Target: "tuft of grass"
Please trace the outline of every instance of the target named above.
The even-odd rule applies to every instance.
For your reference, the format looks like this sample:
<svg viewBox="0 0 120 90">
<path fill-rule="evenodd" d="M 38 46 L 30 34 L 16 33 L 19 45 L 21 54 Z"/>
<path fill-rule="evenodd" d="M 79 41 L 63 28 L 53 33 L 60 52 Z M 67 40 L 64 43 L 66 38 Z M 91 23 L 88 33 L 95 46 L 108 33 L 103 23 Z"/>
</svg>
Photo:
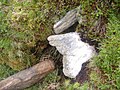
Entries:
<svg viewBox="0 0 120 90">
<path fill-rule="evenodd" d="M 0 80 L 6 79 L 5 78 L 10 76 L 11 75 L 17 71 L 12 70 L 9 66 L 2 64 L 0 64 Z"/>
</svg>

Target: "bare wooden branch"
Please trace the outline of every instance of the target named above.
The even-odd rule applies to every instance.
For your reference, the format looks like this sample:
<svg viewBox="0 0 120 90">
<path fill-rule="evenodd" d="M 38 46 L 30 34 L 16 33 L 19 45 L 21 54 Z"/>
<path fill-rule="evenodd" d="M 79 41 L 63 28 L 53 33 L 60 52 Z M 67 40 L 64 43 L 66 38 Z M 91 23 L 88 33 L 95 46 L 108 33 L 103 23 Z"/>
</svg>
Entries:
<svg viewBox="0 0 120 90">
<path fill-rule="evenodd" d="M 53 28 L 54 28 L 55 33 L 58 34 L 62 32 L 71 26 L 76 22 L 77 22 L 77 20 L 76 13 L 77 13 L 76 9 L 72 9 L 74 10 L 69 11 L 62 19 L 55 24 Z"/>
<path fill-rule="evenodd" d="M 16 74 L 9 77 L 4 80 L 3 79 L 0 83 L 0 90 L 20 90 L 30 86 L 40 81 L 40 79 L 41 79 L 50 72 L 54 70 L 55 66 L 54 68 L 54 63 L 50 60 L 45 60 L 47 61 L 43 61 L 39 63 L 28 69 L 21 71 Z"/>
<path fill-rule="evenodd" d="M 73 25 L 77 22 L 80 24 L 81 22 L 82 24 L 82 16 L 80 15 L 81 11 L 82 13 L 81 6 L 78 6 L 78 7 L 72 10 L 67 13 L 66 14 L 62 19 L 55 24 L 53 28 L 55 33 L 58 34 L 64 31 Z"/>
</svg>

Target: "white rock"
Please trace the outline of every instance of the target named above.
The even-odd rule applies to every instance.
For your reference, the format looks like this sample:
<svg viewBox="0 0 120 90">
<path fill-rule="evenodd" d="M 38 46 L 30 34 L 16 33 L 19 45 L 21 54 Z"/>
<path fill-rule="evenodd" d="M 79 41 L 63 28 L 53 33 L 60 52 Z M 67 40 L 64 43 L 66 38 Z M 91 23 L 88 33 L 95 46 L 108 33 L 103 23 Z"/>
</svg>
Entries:
<svg viewBox="0 0 120 90">
<path fill-rule="evenodd" d="M 95 48 L 86 43 L 82 42 L 80 38 L 78 33 L 74 32 L 70 33 L 69 33 L 57 35 L 53 35 L 48 37 L 49 44 L 56 47 L 59 52 L 63 55 L 63 71 L 64 75 L 71 78 L 75 78 L 78 74 L 80 71 L 83 63 L 87 61 L 93 57 L 96 53 L 95 49 L 93 49 Z"/>
</svg>

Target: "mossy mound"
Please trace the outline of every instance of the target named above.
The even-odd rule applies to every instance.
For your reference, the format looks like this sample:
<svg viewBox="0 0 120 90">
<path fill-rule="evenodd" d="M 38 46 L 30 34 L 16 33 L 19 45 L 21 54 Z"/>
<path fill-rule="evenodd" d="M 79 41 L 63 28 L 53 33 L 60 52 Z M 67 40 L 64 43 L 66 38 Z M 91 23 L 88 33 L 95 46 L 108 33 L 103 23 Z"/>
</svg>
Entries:
<svg viewBox="0 0 120 90">
<path fill-rule="evenodd" d="M 47 37 L 52 34 L 53 34 L 52 28 L 54 23 L 58 21 L 61 17 L 63 15 L 68 11 L 78 5 L 80 4 L 76 0 L 65 2 L 67 1 L 61 0 L 60 1 L 54 0 L 10 0 L 3 0 L 1 1 L 0 2 L 0 46 L 0 63 L 3 64 L 4 64 L 10 67 L 14 70 L 16 70 L 18 71 L 31 66 L 38 62 L 39 58 L 37 57 L 42 54 L 43 49 L 46 48 L 47 44 Z M 42 46 L 44 44 L 45 47 Z M 40 43 L 39 44 L 39 45 L 36 44 Z"/>
</svg>

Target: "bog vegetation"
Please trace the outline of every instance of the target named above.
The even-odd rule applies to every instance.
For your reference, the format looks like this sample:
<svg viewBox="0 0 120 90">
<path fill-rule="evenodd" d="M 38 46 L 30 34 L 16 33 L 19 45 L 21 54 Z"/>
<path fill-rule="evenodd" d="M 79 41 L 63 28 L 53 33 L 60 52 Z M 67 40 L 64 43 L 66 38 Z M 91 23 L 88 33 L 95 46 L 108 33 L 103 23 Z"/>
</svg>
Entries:
<svg viewBox="0 0 120 90">
<path fill-rule="evenodd" d="M 89 66 L 90 69 L 91 67 L 91 71 L 89 76 L 90 78 L 89 82 L 85 82 L 85 83 L 81 85 L 77 83 L 73 84 L 69 84 L 69 81 L 65 81 L 61 83 L 59 82 L 62 78 L 58 76 L 58 70 L 56 70 L 45 78 L 44 77 L 43 82 L 37 84 L 25 90 L 42 90 L 47 88 L 51 83 L 55 83 L 57 87 L 58 90 L 74 90 L 75 88 L 78 90 L 87 90 L 89 86 L 90 90 L 119 90 L 120 88 L 120 13 L 119 15 L 120 9 L 120 1 L 118 0 L 62 0 L 0 0 L 0 80 L 1 80 L 19 71 L 29 67 L 39 62 L 39 59 L 44 49 L 48 44 L 47 40 L 46 40 L 49 35 L 54 34 L 52 28 L 54 24 L 55 23 L 61 19 L 68 11 L 75 8 L 80 5 L 81 5 L 83 11 L 82 14 L 84 16 L 85 20 L 83 23 L 76 28 L 76 31 L 82 33 L 83 37 L 92 39 L 98 42 L 98 46 L 97 48 L 99 52 L 98 56 L 95 57 L 92 61 Z M 40 46 L 39 43 L 43 43 Z"/>
</svg>

